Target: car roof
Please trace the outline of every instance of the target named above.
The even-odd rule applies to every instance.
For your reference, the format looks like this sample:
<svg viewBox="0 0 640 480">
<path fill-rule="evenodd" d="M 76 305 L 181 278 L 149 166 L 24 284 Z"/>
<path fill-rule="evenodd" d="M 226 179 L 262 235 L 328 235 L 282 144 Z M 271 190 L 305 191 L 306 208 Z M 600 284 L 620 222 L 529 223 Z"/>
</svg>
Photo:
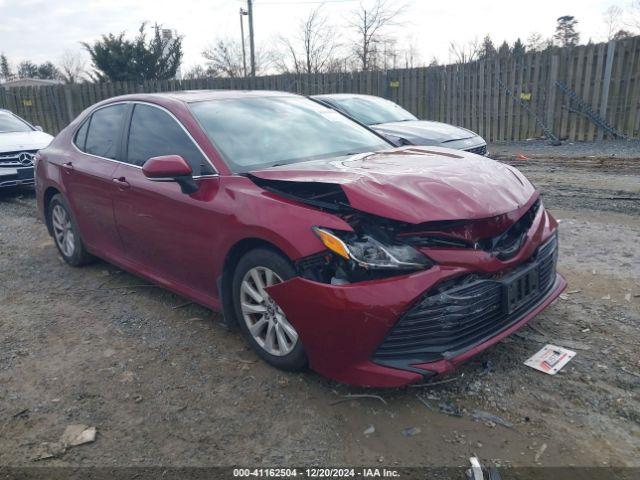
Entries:
<svg viewBox="0 0 640 480">
<path fill-rule="evenodd" d="M 204 101 L 243 98 L 286 97 L 297 97 L 298 95 L 286 92 L 279 91 L 257 90 L 182 90 L 168 92 L 152 93 L 130 94 L 108 99 L 110 102 L 117 101 L 133 100 L 150 101 L 175 100 L 187 103 L 191 103 Z"/>
</svg>

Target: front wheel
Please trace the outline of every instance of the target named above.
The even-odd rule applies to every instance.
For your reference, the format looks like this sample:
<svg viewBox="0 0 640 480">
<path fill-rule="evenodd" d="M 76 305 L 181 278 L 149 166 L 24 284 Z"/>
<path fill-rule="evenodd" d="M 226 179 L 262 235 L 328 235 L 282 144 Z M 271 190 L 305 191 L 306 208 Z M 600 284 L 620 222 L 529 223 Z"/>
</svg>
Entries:
<svg viewBox="0 0 640 480">
<path fill-rule="evenodd" d="M 266 291 L 267 287 L 283 282 L 295 276 L 295 271 L 287 259 L 269 249 L 256 249 L 245 254 L 238 263 L 233 276 L 233 295 L 234 305 L 240 328 L 250 344 L 260 357 L 272 365 L 283 370 L 296 371 L 303 369 L 307 364 L 307 358 L 297 332 L 289 322 L 282 310 Z"/>
</svg>

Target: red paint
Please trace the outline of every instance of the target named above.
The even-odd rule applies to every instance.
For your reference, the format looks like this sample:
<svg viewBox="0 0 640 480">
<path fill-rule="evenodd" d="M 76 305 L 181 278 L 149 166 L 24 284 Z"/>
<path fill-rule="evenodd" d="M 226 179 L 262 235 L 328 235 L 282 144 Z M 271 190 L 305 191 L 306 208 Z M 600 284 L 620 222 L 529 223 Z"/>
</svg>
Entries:
<svg viewBox="0 0 640 480">
<path fill-rule="evenodd" d="M 486 219 L 518 210 L 531 202 L 536 191 L 528 180 L 513 168 L 490 159 L 462 151 L 433 147 L 426 148 L 404 147 L 374 154 L 364 154 L 341 160 L 306 162 L 252 172 L 256 177 L 272 180 L 284 180 L 298 182 L 319 182 L 340 184 L 353 207 L 362 211 L 397 220 L 415 224 L 432 221 Z"/>
<path fill-rule="evenodd" d="M 181 157 L 177 155 L 167 155 L 152 158 L 145 162 L 142 168 L 144 175 L 149 178 L 172 178 L 182 176 L 188 176 L 192 174 L 192 170 L 188 163 Z"/>
<path fill-rule="evenodd" d="M 98 106 L 120 101 L 142 101 L 165 107 L 183 125 L 211 161 L 219 175 L 197 178 L 198 191 L 185 195 L 176 182 L 153 182 L 150 178 L 190 175 L 185 161 L 175 156 L 156 157 L 142 168 L 84 154 L 71 145 L 74 132 L 95 107 L 84 112 L 56 137 L 50 146 L 41 152 L 36 170 L 38 207 L 43 217 L 45 194 L 50 187 L 66 197 L 89 251 L 117 265 L 216 310 L 222 305 L 217 287 L 227 255 L 236 244 L 249 239 L 267 242 L 293 261 L 325 250 L 310 228 L 317 225 L 338 230 L 352 230 L 340 217 L 263 190 L 248 178 L 232 174 L 189 111 L 186 102 L 241 95 L 273 95 L 267 92 L 189 92 L 172 94 L 134 95 L 107 100 Z M 446 220 L 475 220 L 446 231 L 464 238 L 491 235 L 508 227 L 529 208 L 539 195 L 518 171 L 493 161 L 455 150 L 411 148 L 393 150 L 345 161 L 310 162 L 253 172 L 256 176 L 267 179 L 340 183 L 354 209 L 414 224 Z M 538 246 L 558 228 L 554 219 L 541 207 L 532 224 L 523 247 L 514 257 L 504 262 L 480 250 L 433 248 L 423 250 L 437 265 L 428 270 L 391 278 L 340 286 L 318 283 L 298 277 L 269 289 L 299 333 L 313 369 L 332 378 L 359 385 L 399 386 L 422 379 L 417 373 L 377 365 L 368 359 L 401 314 L 430 287 L 451 277 L 474 272 L 499 272 L 516 266 L 529 258 Z M 418 367 L 442 374 L 523 325 L 561 293 L 566 282 L 560 277 L 541 305 L 508 330 L 452 359 Z"/>
</svg>

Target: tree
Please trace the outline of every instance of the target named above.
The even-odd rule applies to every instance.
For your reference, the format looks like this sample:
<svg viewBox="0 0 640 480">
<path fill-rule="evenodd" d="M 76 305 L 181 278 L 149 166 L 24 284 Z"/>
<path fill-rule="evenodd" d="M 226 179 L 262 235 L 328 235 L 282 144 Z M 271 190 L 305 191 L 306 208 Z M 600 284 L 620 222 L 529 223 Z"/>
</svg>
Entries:
<svg viewBox="0 0 640 480">
<path fill-rule="evenodd" d="M 307 73 L 320 73 L 328 71 L 334 63 L 334 58 L 337 47 L 335 31 L 328 23 L 326 18 L 321 11 L 322 7 L 318 7 L 310 13 L 304 22 L 300 25 L 298 34 L 292 39 L 281 38 L 281 42 L 284 48 L 285 52 L 280 63 L 280 67 L 284 72 Z"/>
<path fill-rule="evenodd" d="M 478 59 L 481 52 L 482 48 L 477 39 L 462 44 L 454 41 L 450 42 L 449 49 L 450 56 L 455 63 L 462 64 L 472 62 Z"/>
<path fill-rule="evenodd" d="M 566 15 L 558 18 L 557 21 L 556 32 L 554 37 L 560 46 L 564 47 L 577 45 L 580 39 L 580 35 L 576 30 L 576 26 L 578 22 L 574 16 Z"/>
<path fill-rule="evenodd" d="M 504 58 L 510 56 L 512 52 L 511 48 L 506 40 L 499 47 L 497 52 L 498 56 Z"/>
<path fill-rule="evenodd" d="M 90 55 L 94 72 L 91 76 L 98 81 L 136 81 L 140 82 L 151 79 L 160 80 L 170 79 L 175 77 L 182 60 L 182 36 L 174 35 L 168 30 L 164 30 L 156 23 L 153 28 L 153 35 L 148 41 L 146 34 L 146 24 L 142 23 L 137 36 L 132 40 L 125 39 L 125 33 L 104 35 L 92 45 L 86 43 L 82 44 Z"/>
<path fill-rule="evenodd" d="M 240 43 L 234 40 L 220 38 L 216 43 L 206 48 L 202 53 L 203 57 L 207 60 L 206 71 L 209 76 L 223 76 L 233 78 L 238 78 L 242 77 L 244 73 L 244 69 L 242 57 L 242 51 Z M 255 54 L 256 75 L 270 67 L 271 61 L 271 53 L 266 50 L 258 49 Z"/>
<path fill-rule="evenodd" d="M 620 29 L 621 18 L 623 13 L 623 11 L 620 7 L 615 5 L 611 5 L 603 14 L 605 24 L 607 31 L 607 39 L 612 40 L 616 34 Z"/>
<path fill-rule="evenodd" d="M 511 50 L 512 55 L 517 58 L 519 58 L 523 56 L 526 52 L 526 48 L 520 38 L 518 38 L 514 44 Z"/>
<path fill-rule="evenodd" d="M 408 47 L 404 51 L 404 68 L 415 68 L 424 65 L 421 59 L 420 53 L 418 48 L 413 40 L 407 40 Z"/>
<path fill-rule="evenodd" d="M 52 63 L 52 62 L 48 61 L 38 65 L 35 78 L 46 79 L 61 79 L 61 74 L 57 67 Z"/>
<path fill-rule="evenodd" d="M 624 29 L 620 29 L 613 35 L 612 40 L 616 41 L 621 40 L 632 37 L 634 35 L 629 31 Z"/>
<path fill-rule="evenodd" d="M 68 84 L 74 84 L 79 82 L 84 74 L 86 69 L 86 63 L 79 54 L 71 51 L 66 51 L 60 58 L 59 64 L 60 74 L 63 81 Z"/>
<path fill-rule="evenodd" d="M 38 66 L 31 61 L 27 60 L 20 62 L 17 69 L 17 74 L 18 78 L 22 79 L 27 78 L 36 78 L 38 74 Z"/>
<path fill-rule="evenodd" d="M 10 64 L 5 54 L 0 54 L 0 79 L 6 82 L 13 79 L 14 77 Z"/>
<path fill-rule="evenodd" d="M 496 55 L 497 53 L 496 49 L 492 40 L 488 33 L 484 38 L 481 46 L 481 50 L 478 57 L 483 59 L 490 58 Z"/>
<path fill-rule="evenodd" d="M 403 7 L 391 8 L 388 0 L 376 0 L 372 6 L 368 7 L 362 4 L 352 13 L 352 19 L 348 21 L 348 26 L 356 33 L 356 37 L 352 44 L 352 49 L 360 68 L 365 71 L 377 68 L 379 51 L 378 53 L 378 47 L 387 35 L 386 30 L 390 27 L 398 24 L 398 17 Z"/>
<path fill-rule="evenodd" d="M 193 79 L 197 79 L 211 77 L 215 77 L 215 72 L 209 68 L 207 68 L 201 65 L 196 65 L 183 74 L 183 78 L 188 80 Z"/>
<path fill-rule="evenodd" d="M 202 54 L 204 58 L 208 61 L 207 66 L 207 71 L 214 73 L 214 75 L 220 75 L 232 78 L 238 78 L 243 76 L 244 70 L 241 49 L 240 45 L 236 42 L 231 40 L 219 39 L 214 46 L 208 47 Z M 256 59 L 256 70 L 258 70 L 258 63 Z"/>
<path fill-rule="evenodd" d="M 535 33 L 531 33 L 527 39 L 526 46 L 526 51 L 542 51 L 547 49 L 553 47 L 553 39 L 547 38 L 548 39 L 543 38 L 541 34 L 537 32 L 533 32 Z"/>
</svg>

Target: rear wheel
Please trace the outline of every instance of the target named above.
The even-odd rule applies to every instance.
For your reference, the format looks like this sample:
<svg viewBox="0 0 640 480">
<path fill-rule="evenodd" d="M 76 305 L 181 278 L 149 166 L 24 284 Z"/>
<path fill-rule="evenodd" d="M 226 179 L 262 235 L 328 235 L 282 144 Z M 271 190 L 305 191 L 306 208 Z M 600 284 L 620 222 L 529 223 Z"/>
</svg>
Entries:
<svg viewBox="0 0 640 480">
<path fill-rule="evenodd" d="M 307 358 L 297 332 L 287 319 L 285 314 L 265 289 L 270 286 L 283 282 L 295 276 L 295 271 L 287 259 L 269 249 L 257 249 L 249 252 L 239 261 L 234 273 L 233 284 L 233 293 L 234 305 L 240 328 L 252 347 L 265 361 L 278 368 L 290 371 L 298 371 L 307 365 Z"/>
<path fill-rule="evenodd" d="M 80 266 L 91 262 L 93 258 L 87 251 L 82 242 L 77 225 L 66 202 L 60 194 L 56 194 L 50 201 L 48 210 L 55 244 L 64 260 L 69 264 L 73 266 Z"/>
</svg>

